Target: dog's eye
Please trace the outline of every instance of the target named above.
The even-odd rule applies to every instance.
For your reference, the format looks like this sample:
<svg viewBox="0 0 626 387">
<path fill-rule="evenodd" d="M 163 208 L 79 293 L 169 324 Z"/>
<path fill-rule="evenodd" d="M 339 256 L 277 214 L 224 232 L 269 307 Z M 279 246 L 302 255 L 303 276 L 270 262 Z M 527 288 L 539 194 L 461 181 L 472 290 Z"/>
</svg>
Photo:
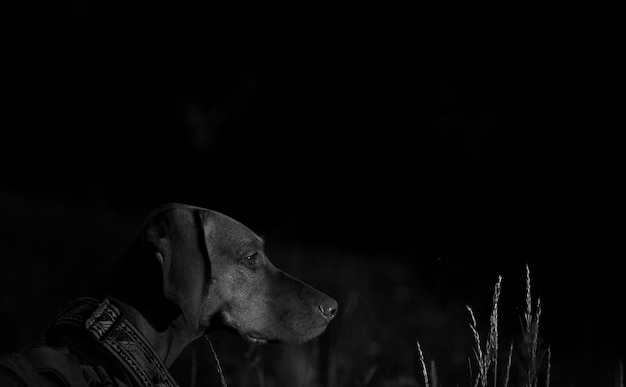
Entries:
<svg viewBox="0 0 626 387">
<path fill-rule="evenodd" d="M 253 253 L 253 254 L 246 256 L 246 258 L 245 260 L 247 264 L 252 265 L 256 265 L 258 262 L 258 255 L 257 253 Z"/>
</svg>

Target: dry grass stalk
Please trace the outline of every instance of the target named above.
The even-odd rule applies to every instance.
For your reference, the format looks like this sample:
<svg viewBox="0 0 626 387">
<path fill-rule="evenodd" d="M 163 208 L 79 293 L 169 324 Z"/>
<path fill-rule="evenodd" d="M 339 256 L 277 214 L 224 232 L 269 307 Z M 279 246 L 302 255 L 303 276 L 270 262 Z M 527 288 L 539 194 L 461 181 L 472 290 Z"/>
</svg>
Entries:
<svg viewBox="0 0 626 387">
<path fill-rule="evenodd" d="M 532 345 L 532 327 L 533 323 L 532 308 L 531 283 L 529 266 L 526 264 L 526 311 L 524 315 L 525 326 L 524 337 L 524 341 L 528 358 L 526 387 L 532 387 L 534 378 L 533 373 L 534 368 L 532 365 L 533 354 Z"/>
<path fill-rule="evenodd" d="M 510 372 L 511 364 L 512 357 L 513 343 L 511 342 L 509 350 L 507 364 L 506 368 L 505 373 L 504 387 L 508 387 L 509 381 Z"/>
<path fill-rule="evenodd" d="M 472 308 L 466 304 L 466 307 L 470 315 L 471 320 L 470 323 L 470 327 L 473 333 L 474 337 L 475 345 L 474 352 L 478 367 L 478 373 L 476 379 L 474 383 L 474 387 L 478 386 L 479 381 L 483 387 L 485 387 L 487 383 L 487 373 L 489 366 L 491 358 L 488 352 L 483 352 L 481 347 L 481 343 L 480 336 L 477 329 L 477 325 Z"/>
<path fill-rule="evenodd" d="M 531 286 L 531 282 L 529 266 L 526 264 L 526 311 L 524 316 L 526 324 L 527 329 L 529 329 L 532 318 L 532 307 Z"/>
<path fill-rule="evenodd" d="M 489 339 L 487 343 L 487 354 L 493 362 L 494 387 L 497 385 L 497 371 L 498 337 L 498 307 L 500 294 L 501 292 L 502 276 L 500 275 L 496 283 L 492 303 L 492 312 L 490 318 L 490 330 Z"/>
<path fill-rule="evenodd" d="M 421 364 L 425 387 L 429 387 L 428 375 L 424 357 L 419 341 L 420 340 L 416 340 L 419 357 Z"/>
<path fill-rule="evenodd" d="M 541 301 L 539 297 L 537 300 L 534 317 L 532 311 L 531 283 L 529 266 L 526 264 L 526 309 L 524 317 L 525 323 L 524 339 L 526 347 L 528 359 L 526 387 L 537 387 L 538 379 L 539 362 L 537 358 L 539 324 L 541 313 Z"/>
<path fill-rule="evenodd" d="M 215 361 L 216 368 L 220 376 L 220 379 L 222 387 L 227 387 L 227 385 L 217 354 L 210 340 L 207 335 L 203 335 L 208 343 L 214 357 Z"/>
<path fill-rule="evenodd" d="M 492 311 L 490 317 L 490 324 L 489 335 L 486 341 L 484 351 L 482 350 L 480 336 L 477 329 L 477 323 L 472 308 L 466 304 L 466 307 L 471 317 L 470 326 L 474 336 L 475 346 L 474 352 L 478 365 L 478 373 L 474 385 L 477 386 L 480 381 L 482 387 L 486 387 L 488 383 L 488 379 L 487 374 L 492 363 L 494 367 L 493 371 L 494 377 L 493 385 L 496 386 L 497 382 L 497 364 L 498 342 L 498 311 L 499 299 L 501 291 L 502 276 L 499 276 L 495 286 L 492 305 Z"/>
<path fill-rule="evenodd" d="M 548 351 L 547 367 L 547 371 L 545 387 L 549 387 L 550 385 L 551 367 L 551 347 L 548 347 L 547 353 Z"/>
<path fill-rule="evenodd" d="M 432 387 L 437 387 L 438 385 L 437 373 L 436 368 L 435 362 L 436 361 L 432 360 L 430 362 L 430 374 L 432 382 Z"/>
<path fill-rule="evenodd" d="M 362 385 L 360 382 L 359 384 L 363 386 L 368 386 L 371 381 L 378 368 L 378 366 L 379 365 L 375 364 L 364 374 Z"/>
<path fill-rule="evenodd" d="M 539 368 L 541 361 L 537 358 L 538 340 L 539 324 L 541 313 L 541 299 L 538 297 L 533 325 L 532 329 L 533 333 L 532 338 L 532 346 L 531 365 L 530 365 L 533 370 L 534 382 L 534 386 L 536 387 L 538 382 L 538 376 Z"/>
</svg>

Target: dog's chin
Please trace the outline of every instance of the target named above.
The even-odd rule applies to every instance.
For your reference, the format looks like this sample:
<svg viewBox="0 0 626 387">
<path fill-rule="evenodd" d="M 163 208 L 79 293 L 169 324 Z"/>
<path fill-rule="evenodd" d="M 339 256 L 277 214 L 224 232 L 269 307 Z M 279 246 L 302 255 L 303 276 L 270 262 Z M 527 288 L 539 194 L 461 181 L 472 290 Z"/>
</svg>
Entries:
<svg viewBox="0 0 626 387">
<path fill-rule="evenodd" d="M 277 331 L 267 330 L 258 330 L 250 327 L 246 328 L 233 325 L 226 325 L 225 328 L 239 335 L 248 342 L 259 345 L 270 343 L 293 344 L 303 344 L 317 337 L 323 333 L 327 327 L 327 324 L 321 324 L 314 327 L 308 327 L 305 329 L 285 329 Z"/>
<path fill-rule="evenodd" d="M 282 334 L 275 332 L 273 334 L 268 332 L 262 333 L 254 331 L 250 332 L 240 332 L 240 335 L 246 340 L 251 343 L 258 344 L 276 343 L 294 345 L 303 344 L 317 337 L 324 332 L 326 325 L 322 327 L 304 332 L 291 332 L 291 334 Z"/>
<path fill-rule="evenodd" d="M 261 345 L 269 343 L 290 344 L 302 344 L 312 339 L 313 337 L 304 335 L 302 336 L 287 336 L 269 337 L 265 334 L 260 333 L 256 332 L 238 332 L 247 342 L 258 345 Z"/>
</svg>

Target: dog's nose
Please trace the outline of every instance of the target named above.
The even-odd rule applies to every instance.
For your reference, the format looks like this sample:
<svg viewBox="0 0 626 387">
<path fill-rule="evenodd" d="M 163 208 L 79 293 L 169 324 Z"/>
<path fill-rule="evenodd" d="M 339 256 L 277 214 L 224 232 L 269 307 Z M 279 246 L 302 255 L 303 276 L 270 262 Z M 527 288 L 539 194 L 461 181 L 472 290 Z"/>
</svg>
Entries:
<svg viewBox="0 0 626 387">
<path fill-rule="evenodd" d="M 333 319 L 335 316 L 337 312 L 338 308 L 338 302 L 331 298 L 329 298 L 319 305 L 319 310 L 322 315 L 329 320 Z"/>
</svg>

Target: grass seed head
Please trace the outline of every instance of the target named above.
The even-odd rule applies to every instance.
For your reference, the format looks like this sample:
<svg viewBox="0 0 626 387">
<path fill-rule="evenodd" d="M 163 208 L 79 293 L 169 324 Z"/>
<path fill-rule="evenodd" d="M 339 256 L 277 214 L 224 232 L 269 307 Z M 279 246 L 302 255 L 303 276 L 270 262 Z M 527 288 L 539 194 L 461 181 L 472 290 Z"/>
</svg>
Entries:
<svg viewBox="0 0 626 387">
<path fill-rule="evenodd" d="M 428 375 L 424 357 L 419 340 L 416 340 L 418 352 L 422 370 L 423 377 L 424 379 L 425 387 L 429 387 Z"/>
</svg>

